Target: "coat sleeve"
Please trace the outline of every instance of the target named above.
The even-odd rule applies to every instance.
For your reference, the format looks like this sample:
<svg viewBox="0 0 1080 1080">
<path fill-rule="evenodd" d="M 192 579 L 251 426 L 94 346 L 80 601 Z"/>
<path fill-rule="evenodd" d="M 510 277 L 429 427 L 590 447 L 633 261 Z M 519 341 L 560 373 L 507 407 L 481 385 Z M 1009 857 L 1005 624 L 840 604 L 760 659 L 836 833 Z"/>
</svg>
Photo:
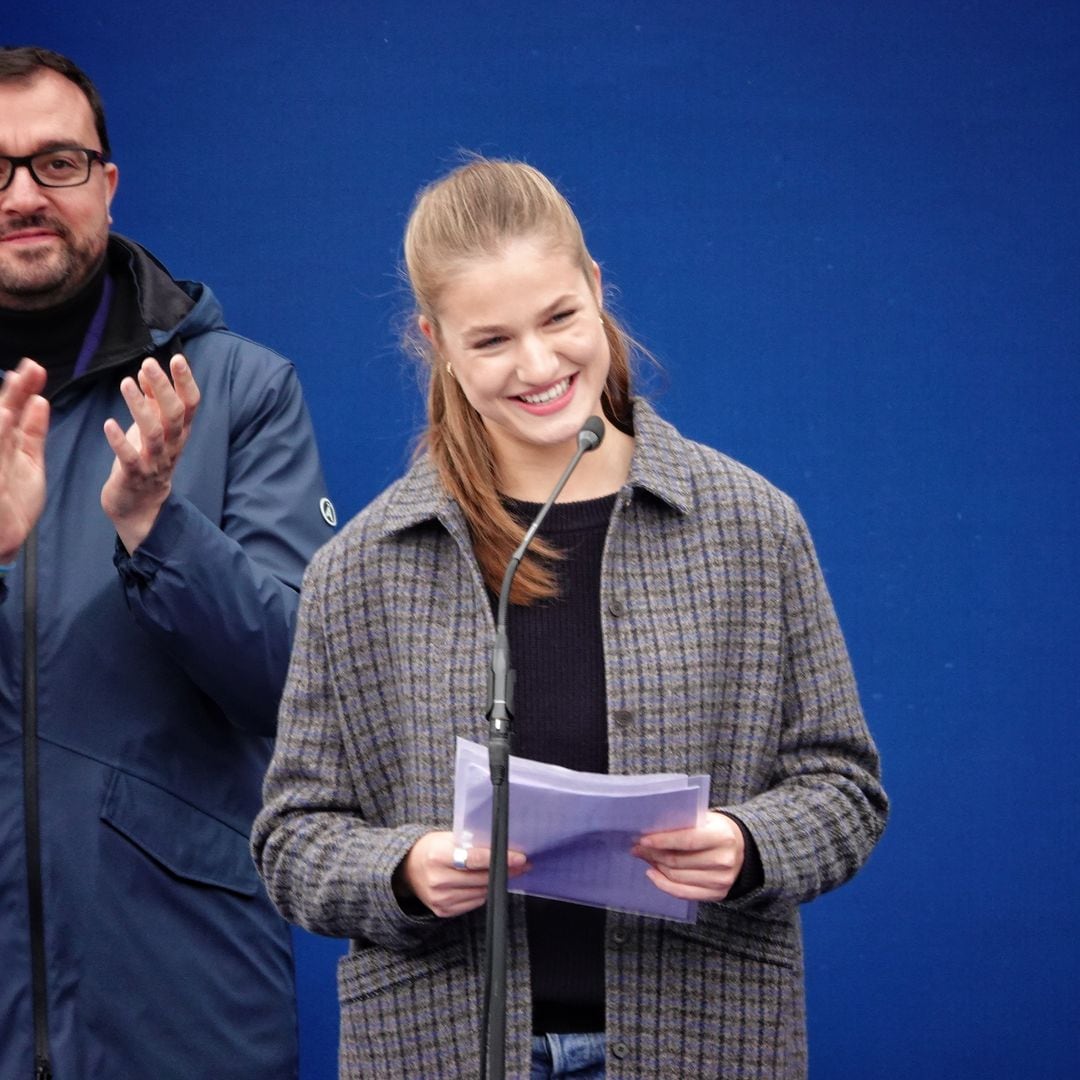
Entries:
<svg viewBox="0 0 1080 1080">
<path fill-rule="evenodd" d="M 440 922 L 432 916 L 416 917 L 403 912 L 392 890 L 392 874 L 411 846 L 431 828 L 420 823 L 378 828 L 365 822 L 364 809 L 352 777 L 379 766 L 376 761 L 359 762 L 346 736 L 347 719 L 336 679 L 353 668 L 331 645 L 325 627 L 334 607 L 327 596 L 338 574 L 332 570 L 329 550 L 315 560 L 305 580 L 295 643 L 282 702 L 275 750 L 263 787 L 264 806 L 252 827 L 252 854 L 272 901 L 286 919 L 319 934 L 363 940 L 399 951 L 421 944 Z"/>
<path fill-rule="evenodd" d="M 274 734 L 278 704 L 286 673 L 303 571 L 315 550 L 333 534 L 319 509 L 325 486 L 311 423 L 293 367 L 279 359 L 271 377 L 255 380 L 232 404 L 227 444 L 212 461 L 191 447 L 194 468 L 223 473 L 220 520 L 213 520 L 191 500 L 174 492 L 165 503 L 151 532 L 131 557 L 118 542 L 114 558 L 128 604 L 137 623 L 156 641 L 236 726 L 264 736 Z"/>
<path fill-rule="evenodd" d="M 749 829 L 759 850 L 764 880 L 758 888 L 728 905 L 739 907 L 767 901 L 803 903 L 845 882 L 860 868 L 883 831 L 889 806 L 881 784 L 878 754 L 864 720 L 847 651 L 805 523 L 793 504 L 788 503 L 789 523 L 780 558 L 783 625 L 781 731 L 773 775 L 766 791 L 726 809 Z"/>
</svg>

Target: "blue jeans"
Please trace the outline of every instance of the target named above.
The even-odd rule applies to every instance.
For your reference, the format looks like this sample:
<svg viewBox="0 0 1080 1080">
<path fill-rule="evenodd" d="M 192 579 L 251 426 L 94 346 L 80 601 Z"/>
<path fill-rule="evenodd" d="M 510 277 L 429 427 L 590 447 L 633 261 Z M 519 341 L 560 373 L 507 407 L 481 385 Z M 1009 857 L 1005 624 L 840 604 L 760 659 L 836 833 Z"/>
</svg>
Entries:
<svg viewBox="0 0 1080 1080">
<path fill-rule="evenodd" d="M 602 1080 L 605 1076 L 605 1035 L 601 1033 L 572 1033 L 534 1036 L 532 1042 L 531 1080 L 557 1080 L 561 1078 L 572 1078 L 576 1080 Z"/>
</svg>

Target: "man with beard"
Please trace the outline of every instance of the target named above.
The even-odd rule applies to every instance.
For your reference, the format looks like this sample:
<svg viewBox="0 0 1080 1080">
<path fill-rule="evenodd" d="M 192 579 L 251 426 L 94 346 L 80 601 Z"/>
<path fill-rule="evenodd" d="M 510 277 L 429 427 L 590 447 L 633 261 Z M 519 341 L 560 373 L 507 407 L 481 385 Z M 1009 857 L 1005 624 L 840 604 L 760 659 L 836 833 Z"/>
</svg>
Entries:
<svg viewBox="0 0 1080 1080">
<path fill-rule="evenodd" d="M 278 1079 L 296 1075 L 296 1026 L 289 933 L 269 906 L 248 855 L 247 840 L 275 727 L 303 568 L 334 525 L 308 416 L 293 368 L 279 356 L 227 331 L 214 295 L 203 285 L 176 281 L 141 246 L 110 232 L 109 208 L 118 185 L 100 99 L 90 80 L 68 59 L 45 49 L 0 49 L 0 476 L 0 943 L 0 1077 Z"/>
</svg>

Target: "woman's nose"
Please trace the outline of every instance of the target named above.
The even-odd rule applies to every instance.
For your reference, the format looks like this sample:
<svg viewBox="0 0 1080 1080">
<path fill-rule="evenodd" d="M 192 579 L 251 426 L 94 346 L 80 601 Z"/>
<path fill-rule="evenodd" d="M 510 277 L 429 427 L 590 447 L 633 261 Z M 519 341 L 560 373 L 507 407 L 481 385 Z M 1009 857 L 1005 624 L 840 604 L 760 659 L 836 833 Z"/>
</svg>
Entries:
<svg viewBox="0 0 1080 1080">
<path fill-rule="evenodd" d="M 521 381 L 534 385 L 540 385 L 554 378 L 558 370 L 558 358 L 550 345 L 537 336 L 528 336 L 521 341 L 516 367 L 516 374 Z"/>
</svg>

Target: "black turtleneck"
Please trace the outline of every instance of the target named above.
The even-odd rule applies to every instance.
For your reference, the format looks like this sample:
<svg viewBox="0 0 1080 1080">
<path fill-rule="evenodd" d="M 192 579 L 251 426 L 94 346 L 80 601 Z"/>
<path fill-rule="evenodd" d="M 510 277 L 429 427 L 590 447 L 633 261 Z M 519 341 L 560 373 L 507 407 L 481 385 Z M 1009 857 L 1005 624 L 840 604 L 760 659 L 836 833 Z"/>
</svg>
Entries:
<svg viewBox="0 0 1080 1080">
<path fill-rule="evenodd" d="M 15 367 L 23 357 L 30 357 L 46 368 L 48 375 L 45 396 L 52 397 L 56 390 L 70 380 L 82 345 L 101 298 L 107 266 L 104 261 L 82 290 L 69 300 L 49 309 L 28 311 L 0 308 L 0 368 L 7 370 Z"/>
</svg>

